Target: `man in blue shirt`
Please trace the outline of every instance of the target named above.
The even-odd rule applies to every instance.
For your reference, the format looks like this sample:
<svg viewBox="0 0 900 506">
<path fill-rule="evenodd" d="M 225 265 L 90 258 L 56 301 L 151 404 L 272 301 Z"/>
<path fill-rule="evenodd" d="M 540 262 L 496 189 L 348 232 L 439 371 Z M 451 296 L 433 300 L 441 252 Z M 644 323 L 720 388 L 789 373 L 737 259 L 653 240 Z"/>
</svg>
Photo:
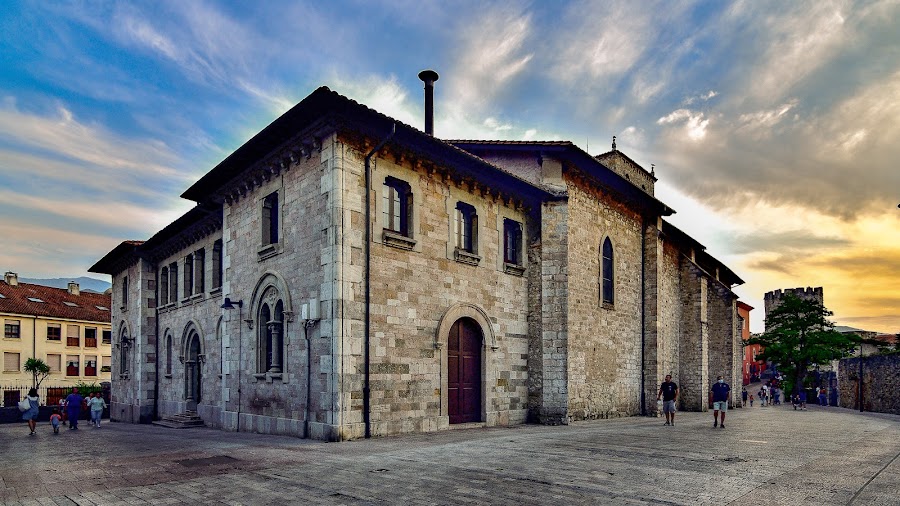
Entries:
<svg viewBox="0 0 900 506">
<path fill-rule="evenodd" d="M 724 380 L 721 375 L 717 377 L 717 382 L 711 387 L 714 413 L 714 427 L 720 426 L 724 429 L 725 414 L 726 416 L 730 387 Z M 721 410 L 721 424 L 719 424 L 719 413 Z"/>
</svg>

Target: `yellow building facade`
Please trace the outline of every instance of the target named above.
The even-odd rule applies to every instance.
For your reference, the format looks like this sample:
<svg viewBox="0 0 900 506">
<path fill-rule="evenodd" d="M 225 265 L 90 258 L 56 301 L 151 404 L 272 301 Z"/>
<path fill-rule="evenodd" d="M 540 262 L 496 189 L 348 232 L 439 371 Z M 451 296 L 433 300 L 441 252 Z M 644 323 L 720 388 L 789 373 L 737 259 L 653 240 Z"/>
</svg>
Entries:
<svg viewBox="0 0 900 506">
<path fill-rule="evenodd" d="M 0 345 L 2 368 L 0 372 L 0 388 L 31 385 L 32 375 L 24 369 L 26 361 L 31 358 L 40 359 L 50 367 L 50 375 L 42 381 L 42 386 L 70 386 L 79 383 L 98 383 L 110 381 L 111 352 L 110 293 L 81 292 L 78 283 L 70 282 L 66 289 L 19 282 L 16 273 L 6 272 L 0 286 L 0 323 L 3 329 Z"/>
</svg>

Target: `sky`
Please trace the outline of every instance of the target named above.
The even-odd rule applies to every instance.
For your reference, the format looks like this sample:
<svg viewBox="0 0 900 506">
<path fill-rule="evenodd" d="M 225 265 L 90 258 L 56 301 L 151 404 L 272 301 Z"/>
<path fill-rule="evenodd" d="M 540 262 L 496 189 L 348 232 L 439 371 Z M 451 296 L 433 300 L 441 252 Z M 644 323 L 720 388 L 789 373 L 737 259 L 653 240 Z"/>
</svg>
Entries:
<svg viewBox="0 0 900 506">
<path fill-rule="evenodd" d="M 395 0 L 220 2 L 203 1 L 11 1 L 0 2 L 0 237 L 0 268 L 30 278 L 77 277 L 123 240 L 145 240 L 193 206 L 178 196 L 201 176 L 281 114 L 322 85 L 413 126 L 423 128 L 423 93 L 418 71 L 432 68 L 440 74 L 435 90 L 435 136 L 448 139 L 569 140 L 594 155 L 609 151 L 613 134 L 620 150 L 657 175 L 656 196 L 678 212 L 669 218 L 746 281 L 734 291 L 752 307 L 751 331 L 763 331 L 763 293 L 776 289 L 821 286 L 834 323 L 883 332 L 900 333 L 900 29 L 900 1 L 587 1 L 555 2 Z"/>
</svg>

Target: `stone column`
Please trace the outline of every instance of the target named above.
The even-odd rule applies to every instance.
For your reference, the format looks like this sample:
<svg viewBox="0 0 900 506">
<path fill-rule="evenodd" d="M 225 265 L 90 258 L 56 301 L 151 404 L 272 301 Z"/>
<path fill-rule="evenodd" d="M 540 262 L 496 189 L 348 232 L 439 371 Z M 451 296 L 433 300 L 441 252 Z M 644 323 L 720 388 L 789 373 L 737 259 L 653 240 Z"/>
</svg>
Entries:
<svg viewBox="0 0 900 506">
<path fill-rule="evenodd" d="M 267 327 L 272 337 L 271 341 L 272 345 L 272 363 L 269 372 L 274 373 L 282 373 L 282 322 L 273 320 L 268 322 L 267 323 Z"/>
<path fill-rule="evenodd" d="M 682 313 L 679 368 L 681 409 L 691 411 L 706 411 L 708 407 L 708 392 L 710 387 L 708 363 L 708 346 L 707 293 L 708 283 L 702 271 L 690 258 L 683 257 L 681 261 L 681 291 Z"/>
<path fill-rule="evenodd" d="M 543 204 L 541 247 L 541 348 L 535 351 L 540 354 L 543 371 L 541 405 L 538 411 L 538 422 L 548 424 L 568 424 L 568 236 L 568 204 L 562 200 Z"/>
</svg>

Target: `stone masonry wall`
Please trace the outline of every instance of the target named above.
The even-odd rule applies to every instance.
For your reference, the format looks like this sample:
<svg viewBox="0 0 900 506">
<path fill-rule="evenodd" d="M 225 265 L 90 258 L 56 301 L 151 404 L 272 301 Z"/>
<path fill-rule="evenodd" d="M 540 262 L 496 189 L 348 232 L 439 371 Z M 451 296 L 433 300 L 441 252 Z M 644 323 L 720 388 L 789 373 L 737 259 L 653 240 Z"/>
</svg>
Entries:
<svg viewBox="0 0 900 506">
<path fill-rule="evenodd" d="M 152 266 L 142 259 L 135 264 L 113 276 L 111 319 L 112 324 L 111 387 L 110 417 L 114 420 L 135 423 L 150 423 L 153 419 L 156 374 L 155 367 L 156 354 L 155 277 Z M 126 275 L 128 279 L 128 304 L 123 304 L 120 288 Z M 127 365 L 122 363 L 122 346 L 124 346 Z M 123 333 L 128 336 L 128 340 L 123 343 Z"/>
<path fill-rule="evenodd" d="M 569 422 L 568 405 L 569 394 L 568 379 L 568 296 L 569 262 L 567 241 L 569 234 L 568 224 L 569 204 L 563 201 L 554 201 L 543 204 L 541 223 L 541 333 L 541 346 L 538 351 L 542 367 L 542 396 L 537 418 L 540 423 L 551 424 L 564 424 Z"/>
<path fill-rule="evenodd" d="M 738 361 L 736 366 L 736 356 L 735 349 L 737 326 L 736 300 L 732 292 L 722 284 L 714 280 L 709 280 L 708 300 L 709 356 L 708 360 L 710 388 L 718 375 L 722 375 L 724 380 L 731 386 L 731 393 L 732 403 L 739 398 L 741 379 L 739 375 L 740 366 Z"/>
<path fill-rule="evenodd" d="M 679 384 L 680 392 L 680 409 L 691 411 L 707 411 L 708 393 L 710 387 L 708 361 L 708 340 L 707 301 L 708 281 L 700 269 L 689 258 L 681 257 L 681 291 L 682 317 L 680 343 Z"/>
<path fill-rule="evenodd" d="M 213 243 L 222 236 L 218 233 L 206 237 L 182 249 L 159 262 L 157 273 L 162 267 L 176 263 L 179 270 L 178 300 L 169 302 L 158 310 L 160 339 L 159 354 L 159 401 L 158 412 L 159 417 L 184 412 L 188 407 L 185 402 L 186 388 L 185 374 L 187 357 L 186 340 L 191 329 L 196 331 L 200 338 L 200 355 L 201 397 L 196 408 L 199 415 L 207 426 L 222 427 L 222 385 L 223 351 L 220 328 L 223 316 L 221 287 L 212 288 L 213 256 Z M 194 254 L 200 249 L 204 249 L 204 291 L 184 298 L 184 260 L 187 255 Z"/>
<path fill-rule="evenodd" d="M 569 187 L 569 264 L 568 369 L 569 417 L 574 420 L 627 416 L 640 413 L 641 380 L 642 369 L 641 360 L 642 233 L 640 216 L 608 196 L 586 191 L 574 182 Z M 614 253 L 614 304 L 603 304 L 601 297 L 601 246 L 607 237 L 612 241 Z"/>
<path fill-rule="evenodd" d="M 332 152 L 330 144 L 323 142 L 321 150 L 314 150 L 308 158 L 304 157 L 241 198 L 224 206 L 223 231 L 225 278 L 222 294 L 234 300 L 243 300 L 243 308 L 230 311 L 223 324 L 224 372 L 223 400 L 226 406 L 222 424 L 228 429 L 264 433 L 273 433 L 303 436 L 307 405 L 311 406 L 310 422 L 325 423 L 331 404 L 327 394 L 332 390 L 328 380 L 332 365 L 330 349 L 327 338 L 332 307 L 327 300 L 320 304 L 324 285 L 322 265 L 328 262 L 331 251 L 326 244 L 331 216 L 326 206 L 328 185 L 322 184 Z M 268 286 L 274 288 L 283 302 L 286 316 L 283 326 L 282 373 L 278 375 L 267 374 L 260 368 L 259 343 L 266 324 L 260 320 L 261 297 Z M 273 192 L 278 192 L 280 238 L 273 248 L 264 248 L 262 242 L 262 200 Z M 307 366 L 307 350 L 302 323 L 299 319 L 302 305 L 311 301 L 327 309 L 318 323 L 310 329 L 313 344 L 312 371 Z M 307 378 L 311 379 L 311 397 L 307 399 Z M 251 323 L 241 321 L 236 312 Z"/>
<path fill-rule="evenodd" d="M 863 390 L 863 409 L 867 411 L 885 413 L 900 414 L 900 398 L 897 394 L 900 389 L 900 354 L 876 355 L 863 358 L 863 370 L 862 374 Z M 846 408 L 859 409 L 859 358 L 847 358 L 840 360 L 838 364 L 839 392 L 839 405 Z"/>
<path fill-rule="evenodd" d="M 485 193 L 423 168 L 414 169 L 402 154 L 386 149 L 374 158 L 371 184 L 372 200 L 371 385 L 372 435 L 381 435 L 439 430 L 448 426 L 447 383 L 447 331 L 458 317 L 470 317 L 482 326 L 482 417 L 487 426 L 525 422 L 527 415 L 528 381 L 528 271 L 535 267 L 527 264 L 525 273 L 506 272 L 502 263 L 503 218 L 520 221 L 525 231 L 531 229 L 527 214 Z M 363 223 L 363 153 L 348 144 L 340 144 L 348 189 L 359 197 L 346 197 L 354 228 L 347 237 L 358 249 L 344 275 L 350 281 L 352 298 L 345 296 L 343 301 L 352 320 L 362 315 L 362 238 L 357 225 Z M 409 250 L 385 239 L 382 217 L 382 187 L 387 176 L 409 183 L 413 196 L 412 245 Z M 458 201 L 475 206 L 478 218 L 476 248 L 477 266 L 457 260 L 452 243 L 453 212 Z M 343 365 L 344 391 L 352 393 L 348 406 L 357 413 L 361 410 L 362 356 L 350 356 Z M 363 426 L 353 423 L 343 429 L 348 437 L 360 437 Z M 526 234 L 522 246 L 530 242 Z"/>
<path fill-rule="evenodd" d="M 656 408 L 655 401 L 659 386 L 667 374 L 672 374 L 675 384 L 682 386 L 681 370 L 679 365 L 681 361 L 680 345 L 684 320 L 682 313 L 683 309 L 681 297 L 683 292 L 680 271 L 680 253 L 673 245 L 664 242 L 658 278 L 657 297 L 656 304 L 658 308 L 657 339 L 657 352 L 658 360 L 656 377 L 648 376 L 647 383 L 653 383 L 653 394 L 649 399 L 652 404 L 652 409 Z"/>
</svg>

